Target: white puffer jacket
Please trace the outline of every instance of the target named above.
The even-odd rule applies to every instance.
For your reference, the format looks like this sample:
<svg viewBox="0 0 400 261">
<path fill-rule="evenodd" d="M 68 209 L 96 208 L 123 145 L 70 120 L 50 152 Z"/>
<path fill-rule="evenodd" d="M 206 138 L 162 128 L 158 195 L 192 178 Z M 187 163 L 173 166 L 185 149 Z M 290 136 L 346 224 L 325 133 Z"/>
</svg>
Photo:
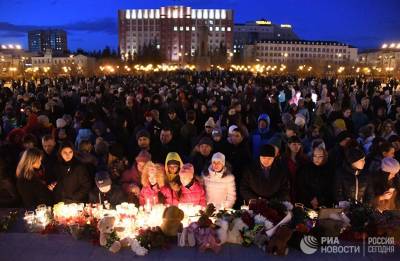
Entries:
<svg viewBox="0 0 400 261">
<path fill-rule="evenodd" d="M 227 208 L 232 208 L 236 200 L 236 194 L 235 179 L 233 174 L 226 167 L 220 172 L 216 172 L 212 170 L 211 165 L 207 170 L 202 173 L 203 180 L 206 193 L 207 204 L 212 202 L 217 209 L 222 207 Z"/>
</svg>

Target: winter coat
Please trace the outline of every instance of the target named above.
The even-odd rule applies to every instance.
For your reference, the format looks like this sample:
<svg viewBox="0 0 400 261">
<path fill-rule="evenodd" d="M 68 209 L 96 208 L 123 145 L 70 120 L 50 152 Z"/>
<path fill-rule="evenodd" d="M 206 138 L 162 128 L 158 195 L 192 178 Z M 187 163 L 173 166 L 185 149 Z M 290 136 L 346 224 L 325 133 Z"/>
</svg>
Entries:
<svg viewBox="0 0 400 261">
<path fill-rule="evenodd" d="M 194 167 L 195 174 L 196 176 L 200 176 L 202 173 L 207 167 L 210 162 L 212 157 L 212 152 L 208 157 L 204 157 L 200 152 L 196 152 L 190 159 L 189 161 Z"/>
<path fill-rule="evenodd" d="M 92 203 L 104 203 L 104 201 L 109 201 L 107 202 L 111 204 L 111 206 L 115 206 L 128 201 L 126 196 L 118 185 L 111 185 L 111 190 L 105 193 L 104 193 L 99 190 L 97 186 L 93 189 L 91 191 L 89 195 L 89 202 Z"/>
<path fill-rule="evenodd" d="M 240 192 L 243 199 L 247 201 L 261 197 L 261 198 L 270 199 L 289 200 L 289 182 L 287 174 L 284 170 L 279 160 L 275 159 L 271 167 L 267 170 L 263 169 L 259 162 L 246 169 L 242 178 L 240 186 Z"/>
<path fill-rule="evenodd" d="M 234 176 L 230 171 L 228 167 L 224 167 L 224 169 L 220 172 L 216 172 L 212 170 L 211 166 L 202 173 L 203 180 L 206 193 L 207 204 L 212 203 L 217 207 L 222 206 L 226 208 L 232 208 L 235 203 L 236 199 L 236 191 L 235 180 Z"/>
<path fill-rule="evenodd" d="M 86 167 L 79 162 L 74 158 L 69 162 L 60 161 L 56 168 L 56 172 L 58 176 L 57 183 L 54 189 L 55 202 L 76 203 L 86 202 L 88 199 L 88 195 L 90 191 L 92 182 L 91 181 Z"/>
<path fill-rule="evenodd" d="M 258 122 L 264 119 L 267 123 L 267 128 L 262 129 L 258 128 L 250 134 L 251 138 L 252 154 L 254 160 L 258 159 L 260 152 L 260 147 L 265 144 L 267 144 L 269 140 L 274 134 L 270 129 L 270 121 L 269 116 L 265 114 L 261 114 L 258 119 Z"/>
<path fill-rule="evenodd" d="M 52 205 L 53 203 L 53 199 L 51 191 L 47 187 L 45 183 L 38 177 L 34 177 L 30 180 L 23 178 L 17 178 L 17 188 L 18 192 L 21 197 L 23 204 L 24 208 L 32 209 L 41 204 Z"/>
<path fill-rule="evenodd" d="M 173 198 L 172 191 L 168 186 L 164 186 L 160 188 L 156 185 L 154 186 L 147 186 L 142 188 L 141 190 L 139 199 L 140 205 L 145 205 L 148 201 L 151 205 L 160 203 L 164 204 L 168 204 L 172 205 L 177 203 Z"/>
<path fill-rule="evenodd" d="M 181 189 L 179 197 L 178 195 L 179 201 L 179 203 L 190 203 L 196 205 L 206 206 L 206 198 L 205 191 L 201 184 L 195 179 L 193 179 L 191 183 L 186 186 L 182 186 Z"/>
<path fill-rule="evenodd" d="M 366 171 L 357 171 L 351 168 L 351 166 L 347 162 L 343 162 L 341 166 L 336 170 L 335 177 L 335 198 L 336 202 L 354 200 L 360 201 L 368 203 L 372 200 L 373 194 L 372 187 L 370 183 L 370 177 Z"/>
<path fill-rule="evenodd" d="M 327 163 L 321 166 L 317 166 L 312 162 L 308 162 L 305 166 L 300 169 L 296 178 L 296 202 L 302 203 L 307 207 L 312 208 L 310 201 L 315 197 L 318 200 L 319 206 L 331 207 L 333 203 L 334 193 L 332 186 L 334 179 L 334 172 L 330 165 Z"/>
</svg>

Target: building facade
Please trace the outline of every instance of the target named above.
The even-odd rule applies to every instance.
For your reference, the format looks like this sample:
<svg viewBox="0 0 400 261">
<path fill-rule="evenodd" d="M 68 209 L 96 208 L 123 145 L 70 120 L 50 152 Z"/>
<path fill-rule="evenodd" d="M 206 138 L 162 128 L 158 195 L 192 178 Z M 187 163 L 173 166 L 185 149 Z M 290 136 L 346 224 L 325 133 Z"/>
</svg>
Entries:
<svg viewBox="0 0 400 261">
<path fill-rule="evenodd" d="M 31 68 L 35 70 L 40 70 L 49 71 L 50 73 L 65 74 L 79 74 L 90 75 L 94 73 L 96 63 L 95 58 L 86 56 L 80 54 L 76 55 L 64 56 L 53 56 L 51 52 L 47 51 L 44 56 L 31 57 Z"/>
<path fill-rule="evenodd" d="M 52 50 L 54 55 L 61 55 L 66 54 L 68 50 L 67 45 L 67 35 L 64 30 L 51 29 L 47 30 L 34 30 L 28 32 L 28 40 L 29 52 L 44 53 L 48 50 Z"/>
<path fill-rule="evenodd" d="M 382 72 L 395 72 L 400 73 L 400 42 L 396 43 L 384 44 L 382 45 L 381 49 L 376 49 L 368 50 L 359 53 L 358 58 L 359 63 L 366 66 L 370 66 L 374 67 Z"/>
<path fill-rule="evenodd" d="M 194 9 L 184 6 L 168 6 L 157 9 L 144 9 L 122 10 L 118 10 L 119 22 L 119 46 L 122 56 L 126 57 L 129 53 L 133 55 L 139 54 L 145 46 L 151 45 L 156 47 L 160 52 L 164 61 L 177 63 L 190 61 L 194 56 L 209 56 L 222 47 L 228 52 L 232 52 L 233 42 L 233 11 L 226 9 Z"/>
<path fill-rule="evenodd" d="M 241 53 L 244 47 L 244 45 L 253 44 L 260 41 L 271 40 L 297 40 L 299 39 L 295 32 L 290 24 L 274 24 L 268 20 L 256 20 L 258 21 L 243 23 L 236 23 L 234 26 L 234 53 Z"/>
<path fill-rule="evenodd" d="M 357 48 L 349 45 L 333 41 L 313 41 L 297 40 L 293 41 L 287 40 L 270 40 L 268 41 L 261 41 L 251 45 L 244 45 L 244 51 L 245 61 L 249 63 L 259 62 L 269 64 L 316 64 L 320 63 L 339 64 L 353 63 L 357 62 Z"/>
</svg>

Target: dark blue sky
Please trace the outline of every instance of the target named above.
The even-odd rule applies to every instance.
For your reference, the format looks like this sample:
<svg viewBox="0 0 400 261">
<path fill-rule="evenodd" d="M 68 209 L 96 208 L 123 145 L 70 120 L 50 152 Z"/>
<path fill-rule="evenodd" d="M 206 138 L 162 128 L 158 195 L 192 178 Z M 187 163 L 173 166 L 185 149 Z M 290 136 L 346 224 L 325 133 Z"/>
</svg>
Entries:
<svg viewBox="0 0 400 261">
<path fill-rule="evenodd" d="M 336 40 L 351 44 L 361 48 L 372 48 L 380 46 L 384 41 L 393 41 L 400 42 L 400 0 L 277 0 L 273 1 L 267 0 L 187 0 L 181 1 L 136 0 L 0 0 L 0 43 L 19 43 L 27 47 L 27 31 L 32 28 L 53 26 L 66 29 L 68 33 L 68 49 L 75 50 L 80 47 L 87 50 L 100 49 L 107 45 L 116 48 L 118 43 L 117 26 L 117 9 L 152 8 L 168 5 L 187 5 L 196 8 L 231 8 L 235 10 L 235 22 L 241 22 L 263 18 L 270 20 L 274 23 L 291 23 L 295 31 L 302 39 L 317 40 Z"/>
</svg>

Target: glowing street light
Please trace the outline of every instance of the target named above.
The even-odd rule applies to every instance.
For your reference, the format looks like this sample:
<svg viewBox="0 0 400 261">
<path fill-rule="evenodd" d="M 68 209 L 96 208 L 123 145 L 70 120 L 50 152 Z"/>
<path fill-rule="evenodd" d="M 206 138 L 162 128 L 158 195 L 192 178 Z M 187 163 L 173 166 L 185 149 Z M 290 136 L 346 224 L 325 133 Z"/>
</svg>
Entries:
<svg viewBox="0 0 400 261">
<path fill-rule="evenodd" d="M 386 43 L 382 45 L 383 50 L 384 49 L 388 47 L 388 45 Z"/>
</svg>

